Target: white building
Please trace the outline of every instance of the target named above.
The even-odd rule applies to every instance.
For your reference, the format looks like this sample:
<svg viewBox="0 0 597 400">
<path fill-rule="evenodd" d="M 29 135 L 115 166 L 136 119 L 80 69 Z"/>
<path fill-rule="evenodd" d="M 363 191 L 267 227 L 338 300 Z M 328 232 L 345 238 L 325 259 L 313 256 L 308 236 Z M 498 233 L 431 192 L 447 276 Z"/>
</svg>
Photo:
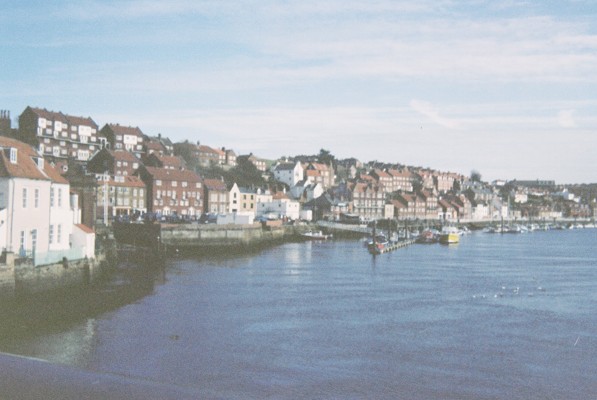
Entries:
<svg viewBox="0 0 597 400">
<path fill-rule="evenodd" d="M 85 236 L 75 247 L 73 240 L 74 221 L 79 218 L 78 214 L 79 210 L 71 207 L 70 184 L 52 166 L 45 162 L 41 154 L 25 143 L 0 136 L 0 210 L 5 210 L 4 217 L 0 221 L 0 249 L 14 252 L 16 257 L 33 259 L 35 265 L 49 264 L 60 261 L 65 257 L 70 260 L 84 258 L 86 254 L 92 254 L 89 249 L 80 246 L 80 242 L 91 244 Z"/>
<path fill-rule="evenodd" d="M 303 179 L 304 171 L 302 166 L 300 162 L 293 163 L 281 163 L 276 166 L 273 171 L 274 178 L 278 181 L 284 183 L 290 187 L 297 185 Z"/>
<path fill-rule="evenodd" d="M 271 201 L 265 201 L 257 203 L 257 216 L 262 216 L 280 218 L 299 219 L 300 215 L 300 205 L 298 201 L 292 200 L 284 193 L 278 193 L 270 197 Z"/>
</svg>

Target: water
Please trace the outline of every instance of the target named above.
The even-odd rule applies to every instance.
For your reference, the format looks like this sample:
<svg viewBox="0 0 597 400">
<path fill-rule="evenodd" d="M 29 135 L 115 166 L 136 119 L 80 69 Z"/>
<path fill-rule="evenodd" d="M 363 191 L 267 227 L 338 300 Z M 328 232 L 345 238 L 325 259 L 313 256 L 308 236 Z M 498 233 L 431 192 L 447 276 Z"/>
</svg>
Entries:
<svg viewBox="0 0 597 400">
<path fill-rule="evenodd" d="M 108 311 L 89 307 L 72 319 L 59 318 L 32 325 L 26 332 L 9 330 L 0 338 L 0 350 L 96 370 L 199 388 L 206 398 L 355 399 L 596 399 L 597 391 L 597 229 L 541 232 L 518 235 L 494 235 L 479 233 L 463 237 L 459 246 L 415 245 L 373 258 L 358 241 L 288 244 L 245 257 L 171 261 L 164 270 L 141 274 L 128 265 L 103 288 L 102 296 L 120 286 L 130 295 Z"/>
</svg>

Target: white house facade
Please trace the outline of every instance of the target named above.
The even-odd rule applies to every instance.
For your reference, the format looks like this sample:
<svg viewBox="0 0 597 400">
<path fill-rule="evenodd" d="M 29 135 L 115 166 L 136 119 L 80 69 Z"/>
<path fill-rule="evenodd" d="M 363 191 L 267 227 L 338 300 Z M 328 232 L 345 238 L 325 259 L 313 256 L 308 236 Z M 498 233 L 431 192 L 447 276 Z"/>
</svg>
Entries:
<svg viewBox="0 0 597 400">
<path fill-rule="evenodd" d="M 13 252 L 17 258 L 32 258 L 36 266 L 60 261 L 65 257 L 72 259 L 84 258 L 85 249 L 72 245 L 73 222 L 78 210 L 71 208 L 70 184 L 30 146 L 16 140 L 0 137 L 0 209 L 6 209 L 5 218 L 0 219 L 0 249 Z"/>
<path fill-rule="evenodd" d="M 304 171 L 302 166 L 300 162 L 293 163 L 281 163 L 276 166 L 273 171 L 274 177 L 277 181 L 284 183 L 292 188 L 294 186 L 302 180 L 304 176 Z"/>
</svg>

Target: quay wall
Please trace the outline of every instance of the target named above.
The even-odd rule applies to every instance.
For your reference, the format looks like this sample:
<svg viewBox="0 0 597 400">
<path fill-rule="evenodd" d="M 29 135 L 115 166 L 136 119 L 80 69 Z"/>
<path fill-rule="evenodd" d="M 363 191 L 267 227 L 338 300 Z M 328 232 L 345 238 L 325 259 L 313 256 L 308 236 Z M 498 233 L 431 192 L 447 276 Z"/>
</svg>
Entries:
<svg viewBox="0 0 597 400">
<path fill-rule="evenodd" d="M 95 258 L 89 259 L 69 260 L 65 259 L 59 263 L 37 266 L 30 259 L 20 260 L 15 258 L 13 253 L 3 253 L 0 259 L 0 298 L 11 299 L 89 284 L 95 281 L 109 263 L 110 256 L 105 250 L 97 254 Z"/>
<path fill-rule="evenodd" d="M 34 294 L 75 286 L 89 282 L 90 271 L 93 260 L 80 260 L 70 261 L 66 260 L 61 263 L 39 266 L 35 266 L 31 263 L 21 264 L 15 267 L 15 286 L 17 295 L 28 294 Z"/>
<path fill-rule="evenodd" d="M 15 294 L 15 288 L 16 282 L 15 282 L 14 259 L 14 253 L 4 253 L 2 262 L 0 265 L 0 299 L 13 298 Z"/>
<path fill-rule="evenodd" d="M 172 251 L 212 252 L 223 251 L 244 251 L 261 248 L 299 239 L 299 233 L 314 229 L 312 225 L 283 225 L 279 223 L 268 223 L 264 224 L 257 223 L 248 225 L 178 224 L 120 224 L 114 225 L 114 236 L 119 245 L 130 245 L 134 247 L 145 247 L 156 253 L 168 253 Z"/>
<path fill-rule="evenodd" d="M 219 248 L 236 248 L 240 249 L 257 248 L 264 246 L 271 245 L 292 239 L 297 235 L 293 226 L 262 226 L 261 224 L 245 225 L 226 225 L 222 226 L 214 225 L 184 224 L 182 225 L 162 225 L 161 230 L 161 244 L 167 248 L 175 248 L 181 250 L 189 249 L 200 250 L 209 250 Z"/>
</svg>

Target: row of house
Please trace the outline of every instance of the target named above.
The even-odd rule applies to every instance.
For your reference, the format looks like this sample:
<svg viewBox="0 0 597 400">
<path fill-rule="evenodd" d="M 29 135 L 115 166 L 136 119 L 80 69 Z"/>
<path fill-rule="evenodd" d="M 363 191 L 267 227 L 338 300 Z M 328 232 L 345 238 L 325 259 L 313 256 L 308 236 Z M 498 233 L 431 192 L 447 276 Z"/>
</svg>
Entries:
<svg viewBox="0 0 597 400">
<path fill-rule="evenodd" d="M 95 254 L 95 234 L 91 229 L 81 223 L 77 196 L 71 193 L 69 182 L 32 147 L 22 142 L 6 137 L 0 137 L 0 248 L 4 251 L 13 252 L 20 258 L 31 258 L 35 265 L 44 265 L 59 262 L 65 258 L 72 259 L 93 258 Z"/>
</svg>

